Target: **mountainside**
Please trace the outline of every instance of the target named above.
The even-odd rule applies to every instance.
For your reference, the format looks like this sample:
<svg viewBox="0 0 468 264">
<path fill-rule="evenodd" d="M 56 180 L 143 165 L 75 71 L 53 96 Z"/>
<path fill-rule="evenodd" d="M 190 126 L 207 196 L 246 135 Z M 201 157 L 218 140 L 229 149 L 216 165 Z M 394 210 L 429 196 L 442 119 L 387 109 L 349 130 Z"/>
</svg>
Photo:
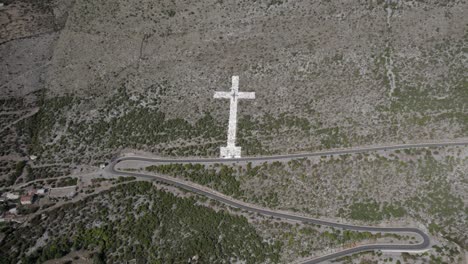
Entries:
<svg viewBox="0 0 468 264">
<path fill-rule="evenodd" d="M 38 36 L 24 38 L 27 32 L 14 37 L 7 32 L 2 34 L 8 41 L 1 46 L 6 58 L 4 72 L 16 67 L 17 71 L 2 75 L 2 87 L 13 95 L 40 94 L 39 113 L 19 126 L 31 139 L 30 154 L 38 155 L 43 162 L 54 163 L 76 159 L 76 163 L 89 163 L 90 159 L 100 158 L 121 148 L 141 149 L 164 155 L 218 156 L 218 147 L 224 144 L 229 102 L 212 98 L 214 91 L 230 89 L 230 75 L 240 75 L 240 91 L 256 91 L 256 100 L 240 102 L 238 143 L 243 147 L 244 155 L 293 152 L 341 147 L 459 138 L 468 136 L 467 108 L 468 92 L 465 73 L 467 32 L 463 11 L 468 6 L 462 1 L 427 2 L 409 1 L 366 1 L 356 2 L 264 1 L 260 2 L 230 1 L 205 1 L 188 4 L 182 1 L 104 1 L 76 1 L 72 3 L 50 3 L 41 9 L 40 17 L 55 15 L 55 23 L 43 23 Z M 25 49 L 31 50 L 31 55 L 21 60 L 21 66 L 15 65 L 19 52 L 24 56 Z M 4 111 L 8 111 L 7 104 L 13 98 L 4 99 Z M 28 107 L 23 100 L 16 104 L 18 108 Z M 5 6 L 6 10 L 17 8 L 14 4 Z"/>
<path fill-rule="evenodd" d="M 121 216 L 140 204 L 140 200 L 129 199 L 127 207 L 121 208 L 111 194 L 128 194 L 116 176 L 105 175 L 104 166 L 120 155 L 131 153 L 168 157 L 219 157 L 220 147 L 226 145 L 230 100 L 213 98 L 215 91 L 230 91 L 232 76 L 240 76 L 239 92 L 255 92 L 255 100 L 239 100 L 236 145 L 242 147 L 242 156 L 265 156 L 335 149 L 428 142 L 468 141 L 468 36 L 467 1 L 461 0 L 321 0 L 262 0 L 248 1 L 199 0 L 106 0 L 3 0 L 0 12 L 0 193 L 17 189 L 26 194 L 23 184 L 35 181 L 30 187 L 60 187 L 69 183 L 80 192 L 68 209 L 79 215 L 88 206 L 80 202 L 83 197 L 98 204 L 81 224 L 93 228 L 87 240 L 76 234 L 73 223 L 52 217 L 65 210 L 54 208 L 45 224 L 32 223 L 33 240 L 21 235 L 26 227 L 16 223 L 0 225 L 0 250 L 8 253 L 9 261 L 39 262 L 75 254 L 77 250 L 89 250 L 90 256 L 105 255 L 108 262 L 133 261 L 140 250 L 165 249 L 171 254 L 146 255 L 142 258 L 165 262 L 181 261 L 174 251 L 183 240 L 171 245 L 169 236 L 158 242 L 157 233 L 166 230 L 155 224 L 148 245 L 138 247 L 139 239 L 147 234 L 129 235 L 134 223 L 143 228 L 144 223 Z M 445 249 L 409 258 L 408 263 L 421 263 L 438 258 L 434 263 L 464 261 L 467 255 L 468 188 L 466 177 L 468 154 L 465 146 L 438 146 L 427 148 L 371 151 L 260 163 L 230 164 L 211 166 L 170 164 L 159 167 L 153 164 L 123 167 L 129 171 L 157 172 L 204 185 L 247 203 L 364 225 L 416 223 L 436 241 L 434 245 Z M 223 233 L 241 244 L 242 236 L 223 228 L 204 237 L 209 258 L 221 262 L 227 259 L 251 262 L 290 262 L 302 257 L 328 254 L 327 250 L 377 238 L 367 234 L 349 240 L 350 233 L 319 228 L 313 232 L 306 226 L 298 227 L 271 219 L 254 220 L 236 216 L 228 221 L 240 224 L 251 238 L 248 251 L 241 251 L 224 242 L 220 247 L 211 247 L 210 241 Z M 201 198 L 185 200 L 183 191 L 172 197 L 164 191 L 155 196 L 150 193 L 166 185 L 151 186 L 145 183 L 129 183 L 130 188 L 144 188 L 139 195 L 153 199 L 170 196 L 170 204 L 185 204 L 197 217 L 195 222 L 188 221 L 177 232 L 203 232 L 203 214 L 212 216 L 214 224 L 221 226 L 226 216 Z M 106 214 L 116 218 L 115 224 L 127 223 L 115 231 L 109 221 L 103 229 L 93 224 L 99 223 L 101 207 L 111 203 L 120 211 Z M 105 244 L 109 235 L 136 241 L 130 250 L 120 244 Z M 182 258 L 195 256 L 191 239 Z M 103 176 L 115 177 L 111 184 L 99 186 Z M 12 204 L 1 203 L 0 215 L 12 208 Z M 33 207 L 44 211 L 57 201 L 52 199 L 49 204 Z M 51 231 L 51 240 L 35 245 L 35 241 L 44 238 Z M 383 261 L 387 256 L 372 254 L 372 261 Z M 49 226 L 62 224 L 68 227 L 60 232 Z M 97 194 L 113 184 L 117 185 L 111 191 Z M 144 207 L 146 216 L 154 217 L 153 212 Z M 66 247 L 62 252 L 55 252 L 57 245 Z M 176 224 L 170 217 L 163 223 Z M 382 237 L 388 240 L 405 237 Z M 407 255 L 397 257 L 406 261 Z"/>
</svg>

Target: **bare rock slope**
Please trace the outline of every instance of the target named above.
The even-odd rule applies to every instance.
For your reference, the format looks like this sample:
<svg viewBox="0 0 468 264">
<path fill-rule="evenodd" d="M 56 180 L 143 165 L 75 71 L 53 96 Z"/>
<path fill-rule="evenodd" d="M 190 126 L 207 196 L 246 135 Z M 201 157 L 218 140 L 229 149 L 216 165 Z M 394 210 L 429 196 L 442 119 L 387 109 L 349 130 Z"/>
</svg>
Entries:
<svg viewBox="0 0 468 264">
<path fill-rule="evenodd" d="M 231 75 L 240 75 L 240 91 L 256 91 L 257 99 L 240 103 L 238 144 L 243 147 L 244 155 L 282 153 L 342 147 L 460 138 L 468 136 L 466 65 L 467 20 L 463 12 L 468 7 L 464 1 L 330 1 L 199 1 L 195 3 L 183 1 L 114 1 L 77 1 L 51 2 L 38 9 L 31 9 L 30 14 L 37 18 L 27 21 L 35 26 L 22 26 L 24 32 L 13 37 L 16 20 L 4 19 L 14 12 L 10 9 L 30 3 L 14 2 L 1 10 L 4 23 L 0 48 L 4 59 L 1 78 L 4 106 L 14 99 L 16 108 L 28 108 L 24 101 L 25 94 L 39 96 L 39 113 L 19 124 L 10 138 L 21 138 L 27 146 L 5 142 L 4 156 L 13 155 L 21 146 L 23 154 L 38 154 L 42 163 L 90 164 L 103 161 L 123 148 L 141 149 L 163 155 L 218 156 L 219 147 L 225 143 L 228 109 L 227 102 L 212 99 L 214 90 L 229 90 Z M 28 47 L 31 55 L 23 56 Z"/>
</svg>

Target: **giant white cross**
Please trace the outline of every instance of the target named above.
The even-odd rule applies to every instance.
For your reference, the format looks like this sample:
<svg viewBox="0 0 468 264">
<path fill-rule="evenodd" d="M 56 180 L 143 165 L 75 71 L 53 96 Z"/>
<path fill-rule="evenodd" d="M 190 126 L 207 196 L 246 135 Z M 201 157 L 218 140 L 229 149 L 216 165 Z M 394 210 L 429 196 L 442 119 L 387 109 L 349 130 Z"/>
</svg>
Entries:
<svg viewBox="0 0 468 264">
<path fill-rule="evenodd" d="M 230 113 L 229 118 L 228 133 L 227 146 L 220 149 L 220 154 L 221 158 L 241 158 L 241 147 L 235 146 L 236 137 L 237 119 L 237 111 L 238 99 L 255 99 L 255 92 L 239 92 L 239 76 L 232 76 L 232 86 L 230 92 L 215 92 L 214 98 L 219 98 L 230 99 Z"/>
</svg>

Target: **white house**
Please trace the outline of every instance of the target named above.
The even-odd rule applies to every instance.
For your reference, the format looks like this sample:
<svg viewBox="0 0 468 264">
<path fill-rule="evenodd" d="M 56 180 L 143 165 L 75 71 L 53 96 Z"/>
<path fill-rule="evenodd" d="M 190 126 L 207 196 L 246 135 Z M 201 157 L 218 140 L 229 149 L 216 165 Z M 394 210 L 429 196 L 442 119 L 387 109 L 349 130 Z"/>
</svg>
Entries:
<svg viewBox="0 0 468 264">
<path fill-rule="evenodd" d="M 15 193 L 8 193 L 10 192 L 6 193 L 6 195 L 7 199 L 12 200 L 18 199 L 20 197 L 19 194 Z"/>
</svg>

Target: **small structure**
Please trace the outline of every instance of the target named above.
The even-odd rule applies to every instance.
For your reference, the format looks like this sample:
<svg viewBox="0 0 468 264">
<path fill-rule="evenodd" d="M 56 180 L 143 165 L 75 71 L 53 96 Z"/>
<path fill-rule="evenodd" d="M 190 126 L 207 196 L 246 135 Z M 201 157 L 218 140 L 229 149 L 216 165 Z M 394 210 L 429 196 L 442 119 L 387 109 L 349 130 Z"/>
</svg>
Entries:
<svg viewBox="0 0 468 264">
<path fill-rule="evenodd" d="M 36 161 L 37 157 L 38 156 L 32 155 L 28 158 L 30 158 L 30 160 L 34 161 L 35 159 Z"/>
<path fill-rule="evenodd" d="M 37 189 L 36 194 L 38 195 L 42 195 L 40 196 L 46 195 L 44 194 L 48 191 L 44 188 L 40 188 L 42 189 Z"/>
<path fill-rule="evenodd" d="M 8 212 L 8 213 L 13 215 L 17 215 L 17 208 L 15 207 L 16 208 L 11 208 Z"/>
<path fill-rule="evenodd" d="M 15 193 L 8 193 L 10 192 L 6 193 L 6 198 L 9 200 L 15 200 L 19 198 L 20 197 L 19 194 Z"/>
<path fill-rule="evenodd" d="M 21 197 L 20 202 L 23 205 L 29 205 L 33 203 L 33 200 L 34 196 L 32 195 L 25 195 Z"/>
<path fill-rule="evenodd" d="M 102 164 L 101 163 L 99 167 L 101 168 L 99 169 L 104 169 L 106 165 L 103 163 Z"/>
</svg>

